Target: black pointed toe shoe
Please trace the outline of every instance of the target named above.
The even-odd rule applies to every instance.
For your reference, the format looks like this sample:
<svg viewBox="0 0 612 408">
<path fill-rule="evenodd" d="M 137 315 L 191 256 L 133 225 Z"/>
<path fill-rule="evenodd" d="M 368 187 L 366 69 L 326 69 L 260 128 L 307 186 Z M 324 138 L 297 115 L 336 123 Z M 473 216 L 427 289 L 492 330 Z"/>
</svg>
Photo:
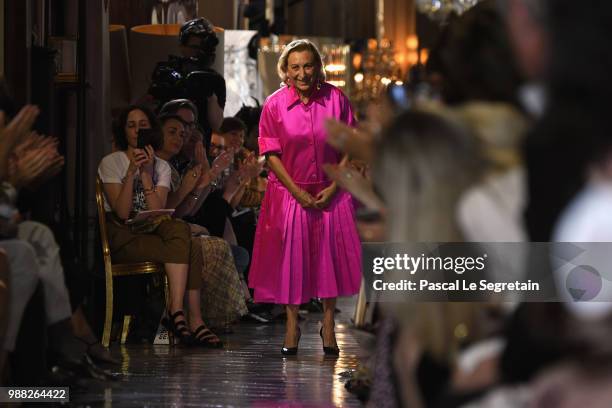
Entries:
<svg viewBox="0 0 612 408">
<path fill-rule="evenodd" d="M 298 346 L 292 347 L 287 347 L 283 345 L 281 349 L 281 354 L 287 356 L 293 356 L 297 355 L 298 350 Z M 298 332 L 297 343 L 298 345 L 301 335 L 301 331 L 298 327 Z"/>
<path fill-rule="evenodd" d="M 325 345 L 322 332 L 323 331 L 323 327 L 321 327 L 320 332 L 320 336 L 322 340 L 324 354 L 327 356 L 339 356 L 340 352 L 340 350 L 337 345 L 333 346 L 325 346 Z"/>
</svg>

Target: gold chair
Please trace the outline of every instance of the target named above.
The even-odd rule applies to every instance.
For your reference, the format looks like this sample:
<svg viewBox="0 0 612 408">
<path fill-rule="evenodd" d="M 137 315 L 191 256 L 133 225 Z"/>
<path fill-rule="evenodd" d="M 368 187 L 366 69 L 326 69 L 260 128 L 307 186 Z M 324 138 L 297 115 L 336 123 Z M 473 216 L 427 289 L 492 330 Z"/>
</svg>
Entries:
<svg viewBox="0 0 612 408">
<path fill-rule="evenodd" d="M 102 339 L 102 345 L 109 348 L 113 317 L 113 277 L 126 276 L 157 273 L 158 272 L 163 273 L 163 266 L 152 262 L 146 262 L 123 264 L 114 264 L 112 263 L 106 228 L 106 213 L 104 207 L 104 195 L 102 181 L 97 176 L 96 185 L 96 199 L 101 242 L 103 254 L 105 272 L 106 300 L 106 307 L 104 329 Z M 124 344 L 128 333 L 131 316 L 124 316 L 122 333 L 121 338 L 121 344 Z M 167 278 L 164 275 L 164 289 L 165 299 L 167 302 L 168 296 Z"/>
</svg>

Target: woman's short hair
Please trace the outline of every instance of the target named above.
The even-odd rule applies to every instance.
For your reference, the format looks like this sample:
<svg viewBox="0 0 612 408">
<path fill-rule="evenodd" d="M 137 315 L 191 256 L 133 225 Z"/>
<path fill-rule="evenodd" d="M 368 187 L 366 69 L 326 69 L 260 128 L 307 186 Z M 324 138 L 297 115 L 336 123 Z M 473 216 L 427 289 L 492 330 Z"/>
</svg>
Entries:
<svg viewBox="0 0 612 408">
<path fill-rule="evenodd" d="M 155 115 L 150 109 L 144 106 L 132 105 L 122 111 L 113 125 L 113 135 L 116 148 L 123 151 L 128 149 L 128 141 L 125 132 L 125 128 L 129 114 L 135 110 L 141 110 L 147 117 L 152 129 L 159 129 L 159 124 Z"/>
<path fill-rule="evenodd" d="M 310 40 L 304 39 L 297 39 L 286 45 L 282 52 L 277 65 L 277 71 L 279 76 L 283 83 L 285 83 L 287 79 L 288 61 L 289 55 L 293 52 L 309 51 L 313 54 L 315 63 L 318 67 L 318 71 L 316 75 L 318 79 L 324 81 L 326 78 L 323 61 L 322 57 L 317 47 Z"/>
<path fill-rule="evenodd" d="M 240 119 L 236 117 L 227 117 L 224 118 L 219 130 L 219 134 L 223 134 L 235 131 L 243 131 L 246 137 L 247 127 L 244 122 Z"/>
</svg>

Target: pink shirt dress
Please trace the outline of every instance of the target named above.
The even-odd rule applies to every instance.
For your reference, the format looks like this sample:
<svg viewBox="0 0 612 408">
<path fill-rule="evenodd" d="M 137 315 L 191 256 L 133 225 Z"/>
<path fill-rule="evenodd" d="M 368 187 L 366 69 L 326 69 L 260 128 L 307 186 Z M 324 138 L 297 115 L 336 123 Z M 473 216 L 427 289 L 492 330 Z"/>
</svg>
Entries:
<svg viewBox="0 0 612 408">
<path fill-rule="evenodd" d="M 249 286 L 255 290 L 254 302 L 298 305 L 307 302 L 312 298 L 332 298 L 356 294 L 359 290 L 361 281 L 361 248 L 355 224 L 353 203 L 350 194 L 339 188 L 326 209 L 304 209 L 278 179 L 274 173 L 270 171 L 268 184 L 265 194 L 257 227 L 249 278 Z M 348 98 L 337 88 L 327 83 L 322 83 L 320 89 L 315 90 L 308 104 L 303 104 L 294 89 L 284 86 L 268 97 L 264 105 L 259 126 L 259 142 L 260 154 L 277 153 L 289 175 L 300 188 L 314 196 L 331 183 L 321 166 L 328 163 L 339 163 L 343 155 L 328 144 L 324 123 L 326 118 L 334 118 L 351 126 L 356 124 Z"/>
</svg>

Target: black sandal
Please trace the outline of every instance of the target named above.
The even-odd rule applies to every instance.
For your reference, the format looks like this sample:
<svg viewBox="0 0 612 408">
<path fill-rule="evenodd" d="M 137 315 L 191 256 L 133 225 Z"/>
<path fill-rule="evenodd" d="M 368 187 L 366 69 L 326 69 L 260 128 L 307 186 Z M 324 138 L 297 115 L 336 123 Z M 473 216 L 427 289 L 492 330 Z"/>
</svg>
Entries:
<svg viewBox="0 0 612 408">
<path fill-rule="evenodd" d="M 162 320 L 162 324 L 165 326 L 168 331 L 172 333 L 175 337 L 179 339 L 182 344 L 189 345 L 193 344 L 193 335 L 189 330 L 186 322 L 184 318 L 177 322 L 176 318 L 180 316 L 185 316 L 183 311 L 179 310 L 173 314 L 167 316 Z"/>
<path fill-rule="evenodd" d="M 194 344 L 200 346 L 211 348 L 223 348 L 223 343 L 218 336 L 213 333 L 209 328 L 204 325 L 200 325 L 193 333 Z"/>
</svg>

